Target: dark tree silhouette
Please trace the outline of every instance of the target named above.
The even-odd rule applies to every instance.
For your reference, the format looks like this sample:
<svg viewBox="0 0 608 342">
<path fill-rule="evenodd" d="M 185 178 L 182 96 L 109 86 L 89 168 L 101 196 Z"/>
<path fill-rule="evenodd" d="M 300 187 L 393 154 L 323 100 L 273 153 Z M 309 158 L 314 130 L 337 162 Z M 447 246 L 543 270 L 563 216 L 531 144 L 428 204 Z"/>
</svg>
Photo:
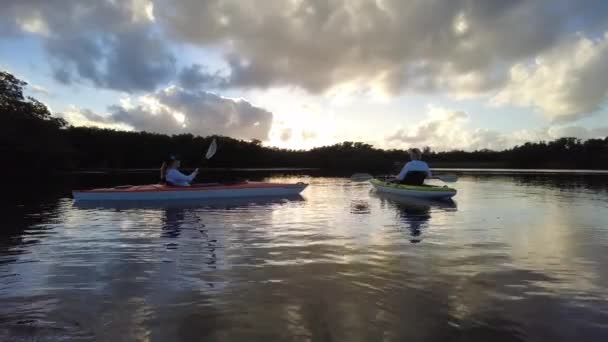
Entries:
<svg viewBox="0 0 608 342">
<path fill-rule="evenodd" d="M 18 79 L 9 73 L 0 71 L 0 148 L 5 166 L 5 172 L 18 171 L 28 171 L 37 172 L 44 169 L 54 169 L 69 166 L 69 147 L 65 142 L 62 130 L 67 124 L 64 119 L 53 117 L 45 105 L 37 100 L 23 95 L 23 88 L 27 83 Z"/>
<path fill-rule="evenodd" d="M 53 116 L 44 104 L 30 97 L 26 99 L 22 93 L 26 83 L 6 72 L 0 72 L 0 151 L 11 166 L 3 170 L 31 171 L 46 174 L 52 171 L 83 169 L 98 169 L 157 168 L 165 157 L 173 152 L 180 155 L 184 165 L 194 167 L 246 167 L 253 168 L 294 167 L 318 168 L 338 172 L 395 172 L 408 158 L 406 151 L 377 149 L 366 143 L 349 141 L 304 151 L 289 150 L 263 146 L 260 140 L 245 141 L 221 136 L 203 137 L 184 134 L 171 136 L 144 132 L 131 132 L 85 127 L 68 127 L 64 120 Z M 429 147 L 423 147 L 424 157 L 433 167 L 573 168 L 608 169 L 608 138 L 583 141 L 575 138 L 563 138 L 548 142 L 532 142 L 499 152 L 485 149 L 471 152 L 459 151 L 435 152 Z M 214 137 L 218 139 L 218 151 L 212 160 L 205 162 L 203 155 Z"/>
</svg>

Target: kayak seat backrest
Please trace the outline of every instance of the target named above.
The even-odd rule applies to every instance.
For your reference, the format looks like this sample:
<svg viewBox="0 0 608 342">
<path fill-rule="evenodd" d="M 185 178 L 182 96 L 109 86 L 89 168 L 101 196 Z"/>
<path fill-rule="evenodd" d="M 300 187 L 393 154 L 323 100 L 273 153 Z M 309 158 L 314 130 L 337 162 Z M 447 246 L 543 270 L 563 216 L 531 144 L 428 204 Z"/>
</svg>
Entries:
<svg viewBox="0 0 608 342">
<path fill-rule="evenodd" d="M 401 182 L 402 184 L 411 185 L 423 185 L 425 180 L 427 176 L 427 172 L 423 171 L 409 171 Z"/>
</svg>

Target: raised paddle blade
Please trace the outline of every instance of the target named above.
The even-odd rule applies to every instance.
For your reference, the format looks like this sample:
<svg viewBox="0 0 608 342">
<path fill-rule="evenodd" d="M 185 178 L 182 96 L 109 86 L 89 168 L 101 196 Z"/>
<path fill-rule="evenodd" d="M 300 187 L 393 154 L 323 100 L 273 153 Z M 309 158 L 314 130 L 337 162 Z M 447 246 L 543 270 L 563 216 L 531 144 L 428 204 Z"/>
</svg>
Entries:
<svg viewBox="0 0 608 342">
<path fill-rule="evenodd" d="M 217 143 L 215 138 L 214 138 L 209 146 L 205 156 L 207 160 L 208 159 L 212 158 L 215 154 L 217 150 Z"/>
<path fill-rule="evenodd" d="M 351 176 L 351 181 L 359 182 L 363 182 L 372 179 L 373 177 L 372 175 L 365 173 L 356 173 Z"/>
</svg>

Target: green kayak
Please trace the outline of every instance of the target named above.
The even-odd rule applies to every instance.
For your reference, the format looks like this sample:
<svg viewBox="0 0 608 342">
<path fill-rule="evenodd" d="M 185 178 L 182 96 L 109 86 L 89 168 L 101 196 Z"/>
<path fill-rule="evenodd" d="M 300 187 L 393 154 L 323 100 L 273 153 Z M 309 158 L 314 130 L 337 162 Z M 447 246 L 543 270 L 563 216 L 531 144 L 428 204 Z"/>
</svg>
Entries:
<svg viewBox="0 0 608 342">
<path fill-rule="evenodd" d="M 370 182 L 378 192 L 388 193 L 405 196 L 412 197 L 430 199 L 449 199 L 457 194 L 457 190 L 446 186 L 435 186 L 427 185 L 417 186 L 400 184 L 384 181 L 377 179 L 372 179 Z"/>
</svg>

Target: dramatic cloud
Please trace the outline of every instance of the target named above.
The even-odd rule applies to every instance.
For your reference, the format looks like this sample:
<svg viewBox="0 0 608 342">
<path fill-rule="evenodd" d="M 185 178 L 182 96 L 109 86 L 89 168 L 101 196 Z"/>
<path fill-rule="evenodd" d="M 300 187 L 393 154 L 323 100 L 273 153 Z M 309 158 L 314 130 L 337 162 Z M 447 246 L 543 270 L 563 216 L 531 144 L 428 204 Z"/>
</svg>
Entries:
<svg viewBox="0 0 608 342">
<path fill-rule="evenodd" d="M 586 0 L 574 2 L 566 0 L 543 1 L 419 0 L 412 1 L 320 0 L 300 1 L 184 0 L 179 2 L 163 0 L 156 2 L 158 20 L 164 23 L 174 37 L 192 44 L 223 46 L 231 71 L 228 84 L 232 86 L 265 87 L 288 84 L 301 86 L 313 92 L 320 92 L 345 82 L 375 82 L 390 92 L 411 89 L 430 91 L 444 90 L 468 93 L 479 93 L 499 86 L 506 75 L 504 66 L 526 58 L 532 58 L 571 34 L 573 26 L 594 34 L 607 27 L 607 17 L 608 3 L 602 0 Z"/>
<path fill-rule="evenodd" d="M 199 64 L 194 64 L 189 67 L 183 68 L 178 75 L 178 80 L 181 86 L 188 89 L 201 88 L 220 88 L 225 87 L 225 78 L 218 71 L 212 74 L 203 66 Z"/>
<path fill-rule="evenodd" d="M 3 1 L 0 17 L 0 32 L 25 32 L 38 35 L 44 40 L 44 45 L 51 58 L 55 79 L 62 83 L 70 83 L 80 79 L 92 82 L 95 86 L 125 91 L 150 91 L 172 79 L 175 74 L 176 62 L 166 42 L 162 39 L 154 27 L 153 2 L 146 0 L 114 1 L 101 0 L 95 1 L 61 0 L 51 1 L 17 0 Z"/>
<path fill-rule="evenodd" d="M 54 61 L 55 77 L 63 83 L 85 78 L 97 86 L 127 91 L 153 90 L 176 76 L 176 63 L 168 45 L 183 43 L 220 50 L 229 69 L 221 73 L 198 64 L 182 69 L 177 80 L 184 88 L 267 87 L 293 85 L 318 93 L 348 83 L 381 89 L 389 95 L 405 90 L 428 91 L 445 91 L 457 96 L 473 96 L 499 88 L 508 80 L 510 67 L 518 63 L 516 71 L 523 69 L 528 61 L 571 38 L 577 31 L 587 37 L 597 37 L 608 29 L 608 2 L 604 0 L 505 1 L 499 0 L 298 0 L 294 1 L 218 0 L 99 0 L 91 1 L 69 0 L 42 1 L 34 0 L 5 0 L 0 18 L 0 34 L 31 33 L 41 37 Z M 559 114 L 593 110 L 594 106 L 575 106 L 558 109 Z M 565 76 L 576 76 L 586 70 L 574 66 Z M 548 106 L 527 102 L 544 109 Z"/>
<path fill-rule="evenodd" d="M 264 140 L 270 128 L 271 114 L 244 101 L 235 101 L 211 94 L 210 90 L 233 94 L 284 89 L 301 92 L 321 101 L 326 97 L 340 98 L 339 94 L 347 92 L 359 100 L 359 94 L 373 94 L 383 99 L 407 92 L 438 93 L 461 99 L 475 97 L 499 105 L 534 108 L 559 125 L 601 112 L 608 98 L 608 0 L 554 0 L 550 1 L 500 0 L 182 0 L 3 0 L 0 13 L 0 36 L 36 38 L 47 54 L 54 79 L 62 84 L 82 83 L 125 92 L 134 97 L 146 92 L 145 101 L 132 107 L 112 107 L 109 125 L 120 123 L 138 129 L 172 133 L 189 131 L 199 134 L 217 133 Z M 497 148 L 511 144 L 513 139 L 489 130 L 466 130 L 468 117 L 453 113 L 440 120 L 431 119 L 396 133 L 391 138 L 392 144 L 424 144 L 436 141 L 446 148 L 475 146 Z M 300 132 L 309 126 L 292 130 L 289 140 L 314 144 L 327 135 L 315 128 L 317 136 Z M 273 99 L 273 103 L 288 102 L 282 98 Z M 85 114 L 78 117 L 84 121 L 91 115 Z M 181 88 L 165 88 L 174 83 Z M 294 113 L 289 107 L 284 113 Z"/>
<path fill-rule="evenodd" d="M 576 40 L 570 41 L 538 57 L 533 65 L 517 64 L 511 68 L 510 83 L 494 99 L 494 104 L 514 104 L 538 108 L 550 118 L 559 121 L 568 121 L 591 113 L 601 108 L 608 98 L 608 33 L 601 38 L 596 40 L 581 37 Z"/>
<path fill-rule="evenodd" d="M 79 111 L 80 117 L 71 116 L 76 119 L 89 124 L 110 125 L 121 125 L 140 131 L 174 134 L 188 133 L 204 136 L 216 134 L 229 136 L 237 138 L 266 140 L 271 127 L 273 117 L 270 112 L 252 105 L 246 101 L 228 99 L 209 93 L 201 91 L 190 91 L 173 86 L 157 92 L 143 96 L 139 100 L 137 105 L 127 104 L 129 101 L 123 101 L 124 105 L 110 107 L 110 114 L 105 116 L 99 115 L 89 111 Z M 69 116 L 63 115 L 69 120 Z"/>
</svg>

